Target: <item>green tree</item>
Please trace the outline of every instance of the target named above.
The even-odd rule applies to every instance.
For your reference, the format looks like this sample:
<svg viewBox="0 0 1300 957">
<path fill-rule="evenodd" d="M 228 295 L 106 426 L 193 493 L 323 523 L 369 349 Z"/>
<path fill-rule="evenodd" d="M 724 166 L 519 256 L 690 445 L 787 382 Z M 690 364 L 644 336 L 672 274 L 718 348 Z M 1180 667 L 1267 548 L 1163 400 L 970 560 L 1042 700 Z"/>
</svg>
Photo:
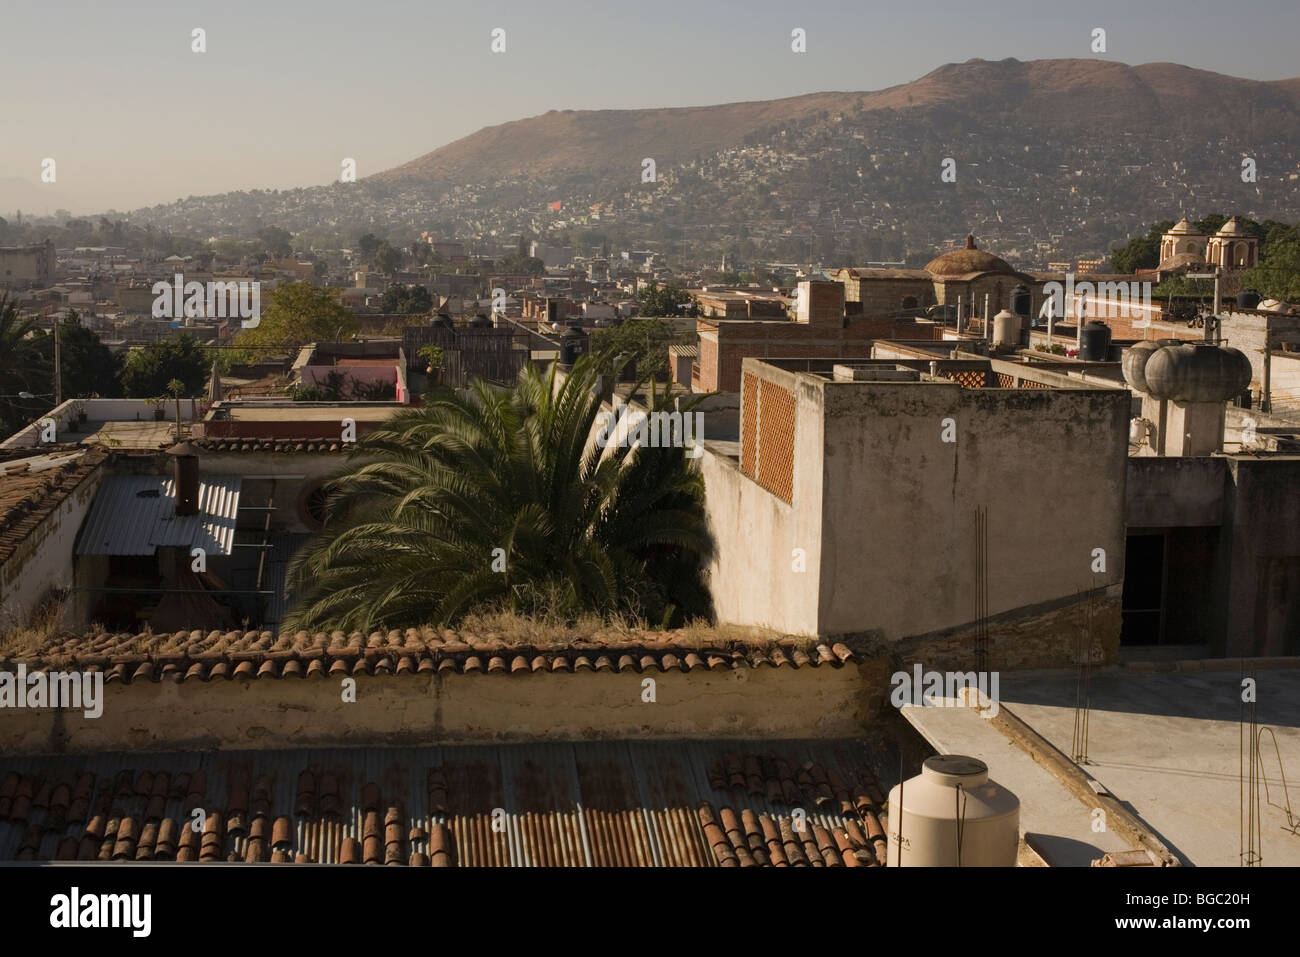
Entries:
<svg viewBox="0 0 1300 957">
<path fill-rule="evenodd" d="M 399 285 L 390 286 L 381 297 L 381 310 L 386 313 L 409 314 L 421 314 L 429 312 L 433 305 L 432 297 L 427 288 L 419 285 Z"/>
<path fill-rule="evenodd" d="M 1159 265 L 1159 257 L 1161 236 L 1175 224 L 1173 220 L 1165 220 L 1155 224 L 1144 234 L 1130 240 L 1123 246 L 1112 248 L 1111 261 L 1112 269 L 1117 273 L 1131 274 L 1138 269 L 1151 269 Z"/>
<path fill-rule="evenodd" d="M 168 393 L 170 383 L 174 380 L 181 382 L 185 395 L 194 396 L 202 394 L 211 363 L 205 351 L 195 338 L 188 333 L 182 332 L 177 336 L 153 342 L 141 350 L 133 351 L 127 358 L 122 380 L 127 396 L 135 398 L 156 398 Z"/>
<path fill-rule="evenodd" d="M 613 328 L 594 330 L 590 333 L 591 350 L 599 359 L 602 369 L 608 369 L 613 359 L 619 355 L 628 356 L 635 360 L 638 377 L 660 380 L 668 378 L 670 370 L 667 346 L 682 340 L 673 324 L 665 318 L 637 318 L 626 320 Z"/>
<path fill-rule="evenodd" d="M 36 328 L 36 317 L 21 317 L 17 302 L 9 299 L 7 293 L 0 293 L 0 435 L 6 438 L 53 405 L 49 398 L 22 399 L 18 393 L 28 392 L 36 396 L 53 393 L 50 377 L 51 367 L 43 355 L 39 339 L 31 335 Z"/>
<path fill-rule="evenodd" d="M 1300 302 L 1300 238 L 1293 236 L 1289 238 L 1280 238 L 1270 242 L 1264 252 L 1258 265 L 1242 274 L 1241 283 L 1243 288 L 1253 288 L 1266 298 L 1278 299 L 1291 302 Z"/>
<path fill-rule="evenodd" d="M 374 257 L 374 265 L 379 272 L 390 276 L 401 268 L 403 261 L 403 257 L 401 251 L 384 242 L 380 246 Z"/>
<path fill-rule="evenodd" d="M 1222 214 L 1217 213 L 1208 215 L 1192 223 L 1192 226 L 1199 232 L 1208 235 L 1213 235 L 1227 222 L 1228 217 Z"/>
<path fill-rule="evenodd" d="M 235 346 L 263 351 L 273 349 L 295 349 L 314 341 L 334 341 L 357 331 L 361 327 L 355 315 L 339 301 L 335 290 L 301 282 L 282 285 L 271 293 L 256 327 L 244 329 L 235 338 Z"/>
<path fill-rule="evenodd" d="M 495 607 L 574 618 L 584 613 L 641 615 L 661 623 L 708 611 L 700 570 L 713 548 L 704 512 L 702 479 L 681 448 L 645 448 L 598 442 L 595 364 L 583 357 L 561 385 L 554 372 L 527 367 L 508 391 L 477 382 L 468 398 L 444 389 L 427 395 L 425 408 L 401 412 L 356 444 L 349 468 L 328 486 L 325 528 L 295 556 L 288 575 L 292 607 L 284 628 L 370 630 L 455 622 L 471 611 Z"/>
<path fill-rule="evenodd" d="M 370 260 L 378 250 L 382 242 L 371 233 L 367 233 L 358 238 L 358 249 L 363 259 Z"/>
<path fill-rule="evenodd" d="M 287 230 L 273 225 L 257 230 L 257 237 L 267 253 L 274 258 L 286 258 L 292 254 L 292 234 Z"/>
<path fill-rule="evenodd" d="M 667 284 L 657 289 L 648 287 L 639 295 L 642 303 L 641 315 L 650 317 L 667 316 L 697 315 L 697 306 L 690 294 L 678 284 Z"/>
<path fill-rule="evenodd" d="M 102 343 L 98 335 L 82 326 L 78 314 L 72 310 L 61 322 L 59 330 L 59 346 L 62 392 L 65 398 L 98 395 L 104 397 L 121 397 L 123 389 L 121 380 L 124 364 L 123 357 L 115 353 Z M 41 333 L 37 340 L 43 358 L 52 369 L 54 357 L 54 338 L 52 334 Z"/>
</svg>

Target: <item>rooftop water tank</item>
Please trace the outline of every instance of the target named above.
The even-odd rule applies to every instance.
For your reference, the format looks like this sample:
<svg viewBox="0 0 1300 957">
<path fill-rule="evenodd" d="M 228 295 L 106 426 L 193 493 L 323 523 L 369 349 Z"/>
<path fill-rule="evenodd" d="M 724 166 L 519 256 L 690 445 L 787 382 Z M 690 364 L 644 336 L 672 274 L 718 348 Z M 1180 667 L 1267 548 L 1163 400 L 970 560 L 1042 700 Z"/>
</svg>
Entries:
<svg viewBox="0 0 1300 957">
<path fill-rule="evenodd" d="M 1122 356 L 1121 365 L 1124 378 L 1131 388 L 1140 393 L 1149 393 L 1149 388 L 1145 374 L 1145 367 L 1155 351 L 1168 346 L 1175 346 L 1181 344 L 1182 340 L 1167 338 L 1162 339 L 1139 341 L 1127 349 Z"/>
<path fill-rule="evenodd" d="M 1242 309 L 1255 309 L 1261 301 L 1261 297 L 1259 293 L 1251 288 L 1238 293 L 1236 298 L 1237 306 Z"/>
<path fill-rule="evenodd" d="M 1015 866 L 1018 854 L 1020 801 L 1013 793 L 988 778 L 988 766 L 979 759 L 961 755 L 938 755 L 925 759 L 920 774 L 891 789 L 888 805 L 888 866 L 970 867 Z"/>
<path fill-rule="evenodd" d="M 1224 402 L 1241 394 L 1249 386 L 1253 373 L 1249 358 L 1238 349 L 1201 342 L 1162 347 L 1152 353 L 1143 370 L 1149 394 L 1156 398 L 1181 402 Z"/>
<path fill-rule="evenodd" d="M 558 361 L 559 366 L 564 369 L 571 369 L 577 358 L 586 353 L 588 345 L 588 336 L 580 326 L 572 325 L 561 335 L 560 349 Z"/>
<path fill-rule="evenodd" d="M 994 332 L 993 337 L 994 344 L 1001 347 L 1014 347 L 1020 345 L 1021 339 L 1022 318 L 1008 310 L 1004 309 L 994 316 L 993 325 Z"/>
<path fill-rule="evenodd" d="M 1160 343 L 1154 340 L 1144 340 L 1136 343 L 1124 352 L 1121 362 L 1122 371 L 1125 380 L 1131 388 L 1141 393 L 1149 392 L 1144 373 L 1145 367 L 1152 354 L 1161 347 Z"/>
<path fill-rule="evenodd" d="M 1090 320 L 1084 326 L 1082 330 L 1079 358 L 1085 361 L 1107 361 L 1109 355 L 1111 339 L 1111 329 L 1103 322 L 1099 320 Z"/>
</svg>

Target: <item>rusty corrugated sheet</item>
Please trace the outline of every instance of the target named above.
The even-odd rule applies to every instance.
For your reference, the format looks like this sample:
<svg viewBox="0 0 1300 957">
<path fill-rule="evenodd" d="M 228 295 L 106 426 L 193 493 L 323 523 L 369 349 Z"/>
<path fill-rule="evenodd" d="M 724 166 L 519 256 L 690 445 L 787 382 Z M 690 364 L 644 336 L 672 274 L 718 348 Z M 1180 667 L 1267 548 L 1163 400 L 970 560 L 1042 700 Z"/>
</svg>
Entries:
<svg viewBox="0 0 1300 957">
<path fill-rule="evenodd" d="M 68 755 L 0 759 L 0 860 L 51 860 L 73 851 L 83 859 L 154 859 L 163 818 L 177 835 L 174 857 L 256 863 L 272 860 L 477 866 L 748 866 L 758 864 L 829 866 L 872 864 L 882 839 L 877 818 L 879 794 L 866 745 L 858 741 L 600 742 L 405 749 L 308 749 L 204 753 Z M 203 807 L 210 827 L 205 834 L 188 833 L 193 806 Z M 807 822 L 802 832 L 794 826 L 797 807 Z M 777 767 L 787 773 L 783 793 Z"/>
</svg>

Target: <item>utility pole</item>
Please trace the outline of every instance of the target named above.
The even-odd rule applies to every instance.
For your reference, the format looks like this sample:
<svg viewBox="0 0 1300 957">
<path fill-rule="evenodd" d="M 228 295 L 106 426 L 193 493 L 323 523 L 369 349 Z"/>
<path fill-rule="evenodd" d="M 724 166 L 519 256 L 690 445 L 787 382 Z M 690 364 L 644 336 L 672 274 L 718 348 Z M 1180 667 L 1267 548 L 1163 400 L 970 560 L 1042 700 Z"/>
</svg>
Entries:
<svg viewBox="0 0 1300 957">
<path fill-rule="evenodd" d="M 56 408 L 62 403 L 61 382 L 60 328 L 62 321 L 60 317 L 56 317 L 54 324 L 54 395 Z"/>
</svg>

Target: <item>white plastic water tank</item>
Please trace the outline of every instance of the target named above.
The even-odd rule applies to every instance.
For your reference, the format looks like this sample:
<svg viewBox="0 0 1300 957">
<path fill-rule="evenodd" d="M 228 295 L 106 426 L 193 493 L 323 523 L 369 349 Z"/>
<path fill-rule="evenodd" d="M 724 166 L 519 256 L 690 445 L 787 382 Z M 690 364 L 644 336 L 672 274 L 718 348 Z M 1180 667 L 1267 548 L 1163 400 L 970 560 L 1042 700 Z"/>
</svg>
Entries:
<svg viewBox="0 0 1300 957">
<path fill-rule="evenodd" d="M 1015 866 L 1018 853 L 1019 829 L 1019 800 L 1013 793 L 990 779 L 985 762 L 964 755 L 938 755 L 925 759 L 920 774 L 893 788 L 889 794 L 887 832 L 888 841 L 887 866 L 974 867 Z"/>
<path fill-rule="evenodd" d="M 995 345 L 1003 347 L 1014 347 L 1021 345 L 1022 327 L 1022 317 L 1004 309 L 993 318 L 993 341 Z"/>
</svg>

